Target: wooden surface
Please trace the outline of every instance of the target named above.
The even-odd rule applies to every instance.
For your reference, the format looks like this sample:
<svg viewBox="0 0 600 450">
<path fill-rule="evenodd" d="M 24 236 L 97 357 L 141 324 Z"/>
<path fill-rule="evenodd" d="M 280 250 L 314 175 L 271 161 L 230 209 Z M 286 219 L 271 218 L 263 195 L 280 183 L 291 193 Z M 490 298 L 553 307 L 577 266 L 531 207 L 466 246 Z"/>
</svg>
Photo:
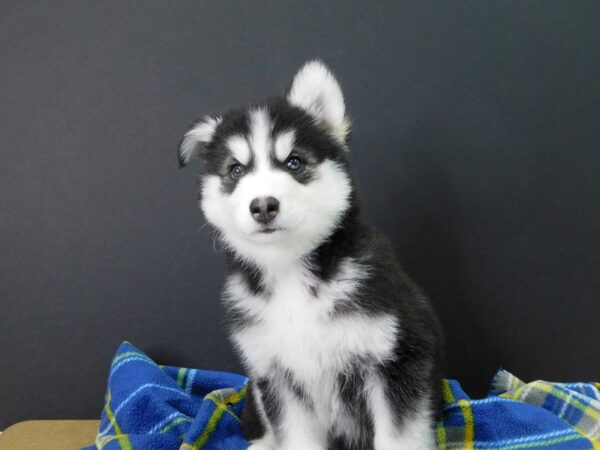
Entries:
<svg viewBox="0 0 600 450">
<path fill-rule="evenodd" d="M 99 420 L 31 420 L 18 423 L 4 430 L 0 436 L 0 450 L 77 450 L 85 446 L 93 445 L 98 430 Z"/>
</svg>

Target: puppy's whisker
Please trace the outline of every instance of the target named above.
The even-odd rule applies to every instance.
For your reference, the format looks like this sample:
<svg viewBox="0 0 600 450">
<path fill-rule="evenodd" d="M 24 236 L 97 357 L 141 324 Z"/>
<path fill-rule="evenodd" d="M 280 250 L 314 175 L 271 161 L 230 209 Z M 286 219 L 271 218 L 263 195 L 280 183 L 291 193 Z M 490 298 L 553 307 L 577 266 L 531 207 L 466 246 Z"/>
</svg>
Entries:
<svg viewBox="0 0 600 450">
<path fill-rule="evenodd" d="M 197 230 L 197 235 L 200 235 L 203 230 L 209 225 L 208 221 L 204 220 L 204 222 Z"/>
<path fill-rule="evenodd" d="M 220 240 L 220 233 L 214 229 L 212 239 L 212 244 L 213 252 L 215 253 L 219 253 L 219 249 L 218 247 Z"/>
</svg>

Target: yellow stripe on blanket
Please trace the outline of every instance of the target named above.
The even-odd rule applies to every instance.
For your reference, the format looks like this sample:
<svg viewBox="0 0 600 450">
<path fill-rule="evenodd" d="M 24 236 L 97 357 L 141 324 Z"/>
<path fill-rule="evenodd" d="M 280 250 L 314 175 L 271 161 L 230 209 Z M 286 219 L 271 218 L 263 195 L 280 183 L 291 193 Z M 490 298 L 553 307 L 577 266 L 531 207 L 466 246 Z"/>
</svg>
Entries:
<svg viewBox="0 0 600 450">
<path fill-rule="evenodd" d="M 116 439 L 122 450 L 132 450 L 131 444 L 127 435 L 123 434 L 114 415 L 110 406 L 110 404 L 112 397 L 110 390 L 108 390 L 106 396 L 105 407 L 104 409 L 109 420 L 115 431 L 115 435 L 109 436 L 102 436 L 98 435 L 96 441 L 96 445 L 98 448 L 98 450 L 102 450 L 108 443 Z"/>
<path fill-rule="evenodd" d="M 239 392 L 235 391 L 226 397 L 223 398 L 218 395 L 219 391 L 216 391 L 206 396 L 206 399 L 210 400 L 214 403 L 216 407 L 211 416 L 203 432 L 193 444 L 183 443 L 179 448 L 179 450 L 199 450 L 207 443 L 211 435 L 216 428 L 221 417 L 225 412 L 237 418 L 229 409 L 227 405 L 239 403 L 245 398 L 247 387 L 245 387 Z"/>
</svg>

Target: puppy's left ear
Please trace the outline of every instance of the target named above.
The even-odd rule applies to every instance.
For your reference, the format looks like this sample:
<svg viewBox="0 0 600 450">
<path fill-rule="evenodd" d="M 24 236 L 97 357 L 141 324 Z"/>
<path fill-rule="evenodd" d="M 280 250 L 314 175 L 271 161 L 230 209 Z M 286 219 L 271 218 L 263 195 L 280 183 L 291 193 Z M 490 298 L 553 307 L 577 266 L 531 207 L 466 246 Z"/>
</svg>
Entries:
<svg viewBox="0 0 600 450">
<path fill-rule="evenodd" d="M 288 96 L 288 102 L 303 109 L 326 126 L 336 139 L 345 145 L 349 131 L 349 122 L 346 116 L 344 98 L 339 84 L 328 68 L 321 61 L 310 61 L 303 66 L 296 75 Z"/>
<path fill-rule="evenodd" d="M 178 153 L 180 167 L 186 166 L 193 157 L 197 157 L 213 139 L 217 126 L 221 121 L 220 117 L 207 116 L 194 124 L 190 130 L 185 134 L 179 146 Z"/>
</svg>

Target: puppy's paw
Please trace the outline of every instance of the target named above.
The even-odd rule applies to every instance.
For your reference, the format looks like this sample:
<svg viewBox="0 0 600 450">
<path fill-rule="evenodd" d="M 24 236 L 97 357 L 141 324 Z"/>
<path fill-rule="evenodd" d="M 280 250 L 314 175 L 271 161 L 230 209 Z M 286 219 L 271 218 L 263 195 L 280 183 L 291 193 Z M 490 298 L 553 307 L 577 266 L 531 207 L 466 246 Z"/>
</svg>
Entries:
<svg viewBox="0 0 600 450">
<path fill-rule="evenodd" d="M 270 436 L 264 436 L 264 437 L 256 440 L 252 440 L 247 450 L 276 450 L 274 439 Z"/>
<path fill-rule="evenodd" d="M 311 443 L 307 443 L 305 444 L 289 446 L 285 446 L 277 450 L 326 450 L 327 447 L 322 446 Z"/>
<path fill-rule="evenodd" d="M 254 442 L 256 443 L 251 443 L 247 449 L 248 450 L 275 450 L 275 447 L 268 445 L 262 444 L 264 443 L 260 443 Z"/>
</svg>

